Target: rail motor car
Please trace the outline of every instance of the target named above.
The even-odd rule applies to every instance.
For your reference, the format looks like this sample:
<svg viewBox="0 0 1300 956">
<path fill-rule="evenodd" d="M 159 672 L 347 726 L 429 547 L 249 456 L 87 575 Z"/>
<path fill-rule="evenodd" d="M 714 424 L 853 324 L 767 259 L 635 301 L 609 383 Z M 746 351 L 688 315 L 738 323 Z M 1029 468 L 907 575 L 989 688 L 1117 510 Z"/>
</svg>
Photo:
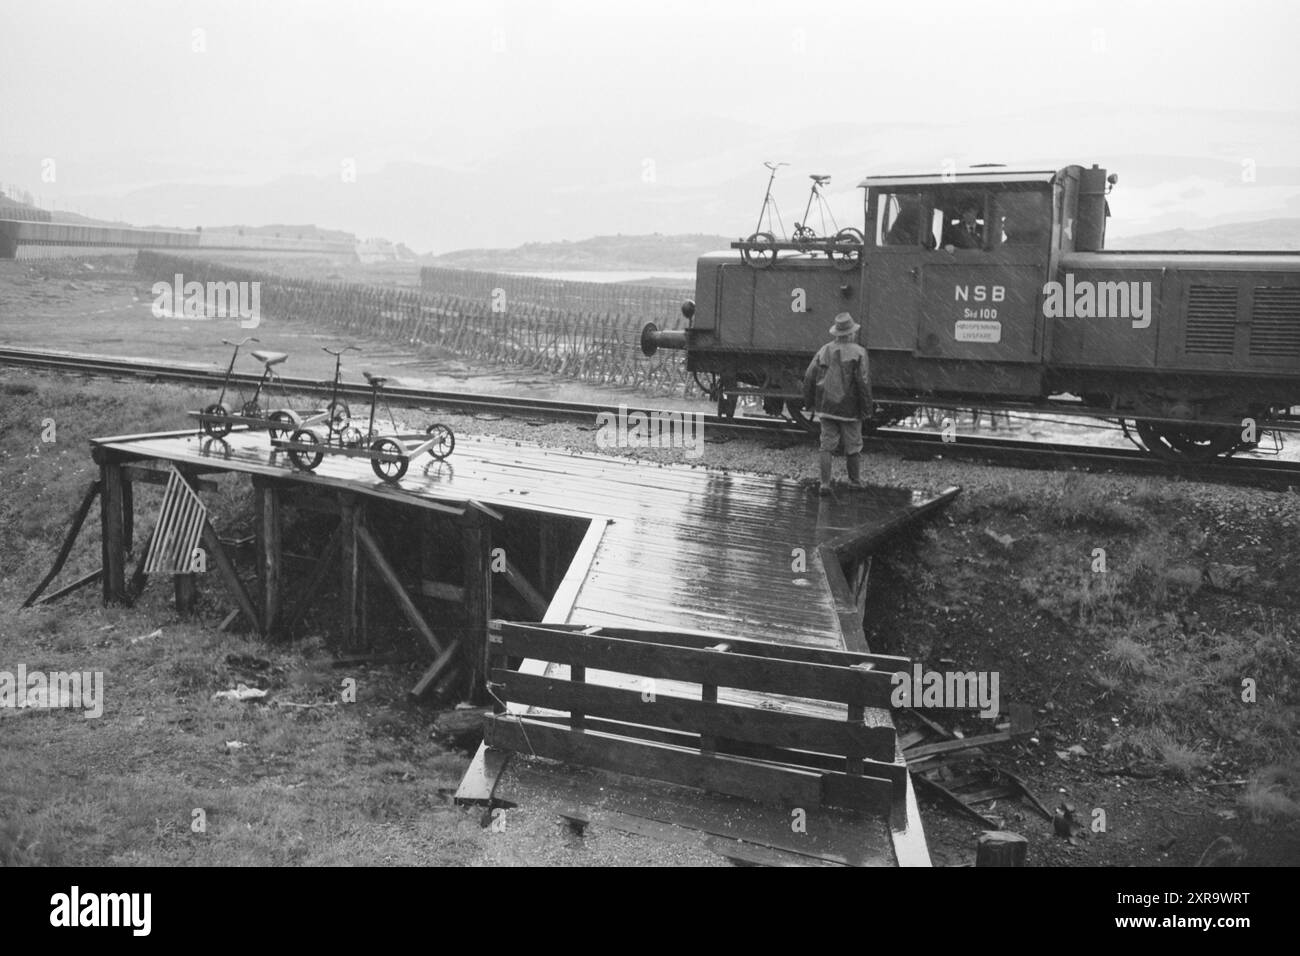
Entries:
<svg viewBox="0 0 1300 956">
<path fill-rule="evenodd" d="M 845 273 L 832 258 L 811 254 L 777 255 L 755 264 L 734 253 L 707 254 L 698 263 L 695 298 L 682 305 L 689 326 L 666 332 L 650 323 L 642 333 L 642 350 L 686 349 L 688 369 L 728 417 L 740 395 L 760 395 L 766 411 L 809 423 L 800 401 L 802 373 L 838 311 L 848 311 L 861 321 L 876 405 L 871 424 L 894 422 L 920 403 L 1063 409 L 1132 423 L 1145 448 L 1162 457 L 1202 460 L 1250 446 L 1300 401 L 1300 253 L 1121 251 L 1105 249 L 1109 194 L 1118 177 L 1097 166 L 1070 165 L 1056 171 L 983 168 L 940 175 L 870 176 L 859 184 L 865 191 L 865 238 L 858 269 Z"/>
</svg>

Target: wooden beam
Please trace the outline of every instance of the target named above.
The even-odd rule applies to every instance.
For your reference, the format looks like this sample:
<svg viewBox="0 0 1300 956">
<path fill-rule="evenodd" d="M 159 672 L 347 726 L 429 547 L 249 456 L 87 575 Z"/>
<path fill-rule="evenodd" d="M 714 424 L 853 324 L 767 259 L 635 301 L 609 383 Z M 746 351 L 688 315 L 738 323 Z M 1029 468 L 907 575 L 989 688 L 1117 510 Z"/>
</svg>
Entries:
<svg viewBox="0 0 1300 956">
<path fill-rule="evenodd" d="M 951 503 L 961 491 L 960 486 L 950 486 L 934 498 L 897 515 L 882 524 L 874 526 L 867 532 L 856 531 L 847 533 L 825 543 L 822 547 L 831 549 L 843 562 L 856 560 L 874 553 L 893 535 L 927 517 Z"/>
<path fill-rule="evenodd" d="M 202 530 L 201 539 L 209 557 L 214 563 L 249 624 L 255 631 L 260 633 L 261 621 L 253 602 L 238 575 L 236 570 L 209 519 L 205 519 Z"/>
<path fill-rule="evenodd" d="M 283 513 L 281 508 L 279 487 L 273 482 L 258 480 L 255 476 L 254 487 L 257 520 L 256 531 L 259 576 L 262 594 L 262 633 L 268 637 L 274 636 L 281 614 L 281 587 L 283 571 L 282 522 Z"/>
<path fill-rule="evenodd" d="M 496 789 L 513 753 L 509 751 L 490 748 L 481 743 L 455 794 L 455 802 L 459 804 L 484 804 L 492 802 Z"/>
<path fill-rule="evenodd" d="M 545 616 L 549 603 L 543 596 L 506 557 L 503 574 L 506 580 L 520 597 L 522 598 L 539 620 Z"/>
<path fill-rule="evenodd" d="M 731 740 L 844 756 L 851 755 L 889 763 L 895 760 L 895 731 L 889 727 L 873 727 L 861 722 L 766 710 L 754 707 L 658 694 L 648 701 L 641 691 L 591 683 L 577 684 L 561 679 L 497 669 L 492 672 L 493 685 L 500 685 L 499 695 L 508 701 L 567 712 L 579 707 L 586 714 L 632 723 L 664 727 L 683 732 L 712 735 Z"/>
<path fill-rule="evenodd" d="M 100 503 L 101 507 L 102 595 L 104 604 L 130 604 L 125 588 L 125 556 L 122 464 L 111 461 L 101 463 L 101 486 Z"/>
<path fill-rule="evenodd" d="M 469 509 L 462 518 L 461 535 L 464 571 L 463 575 L 465 624 L 460 641 L 463 663 L 468 683 L 466 698 L 472 703 L 482 705 L 490 701 L 485 684 L 489 653 L 488 627 L 491 616 L 491 583 L 490 554 L 492 545 L 491 530 L 478 511 Z"/>
<path fill-rule="evenodd" d="M 407 619 L 437 654 L 441 655 L 445 649 L 445 645 L 433 632 L 401 583 L 394 569 L 382 552 L 369 530 L 363 525 L 359 524 L 356 529 L 357 542 L 382 581 L 387 585 Z"/>
<path fill-rule="evenodd" d="M 539 513 L 537 517 L 539 530 L 538 555 L 538 581 L 540 589 L 547 593 L 552 593 L 558 585 L 563 575 L 561 563 L 559 542 L 560 536 L 560 519 L 553 516 Z"/>
<path fill-rule="evenodd" d="M 846 651 L 866 653 L 868 649 L 862 622 L 853 593 L 844 574 L 840 560 L 833 550 L 823 547 L 818 552 L 824 578 L 834 601 L 839 627 L 842 645 Z"/>
<path fill-rule="evenodd" d="M 645 777 L 731 795 L 810 809 L 821 806 L 822 790 L 820 773 L 774 766 L 723 755 L 706 756 L 679 748 L 647 742 L 630 741 L 593 731 L 578 733 L 512 714 L 485 718 L 485 742 L 488 746 L 548 757 L 569 763 Z"/>
<path fill-rule="evenodd" d="M 97 479 L 90 483 L 73 517 L 71 524 L 52 568 L 22 604 L 22 607 L 30 607 L 61 571 L 68 557 L 94 501 L 101 494 L 102 482 Z"/>
<path fill-rule="evenodd" d="M 465 589 L 460 586 L 426 579 L 420 582 L 420 593 L 427 597 L 459 604 L 464 602 Z"/>
<path fill-rule="evenodd" d="M 767 641 L 727 636 L 725 640 L 733 652 L 782 660 L 843 666 L 859 665 L 890 674 L 902 670 L 910 672 L 913 663 L 908 658 L 890 655 L 868 654 L 801 645 L 780 644 Z M 602 626 L 599 631 L 602 636 L 626 640 L 683 647 L 704 649 L 719 644 L 719 635 L 687 632 Z M 586 630 L 586 624 L 542 622 L 538 624 L 502 622 L 502 630 L 520 629 L 531 631 L 535 629 L 562 633 Z"/>
<path fill-rule="evenodd" d="M 560 664 L 578 664 L 600 670 L 725 687 L 885 708 L 889 707 L 893 689 L 892 674 L 879 671 L 781 660 L 731 651 L 725 654 L 699 649 L 570 632 L 561 634 L 541 627 L 510 624 L 502 625 L 502 653 L 512 657 L 536 658 Z"/>
<path fill-rule="evenodd" d="M 411 696 L 417 698 L 421 697 L 441 678 L 451 673 L 459 659 L 459 641 L 454 641 L 438 654 L 435 660 L 425 671 L 410 692 Z"/>
<path fill-rule="evenodd" d="M 86 574 L 72 582 L 53 592 L 38 599 L 31 605 L 25 604 L 23 606 L 39 606 L 50 603 L 87 585 L 99 580 L 102 574 L 102 568 Z"/>
<path fill-rule="evenodd" d="M 162 469 L 143 464 L 127 464 L 122 466 L 125 476 L 131 481 L 165 486 L 170 481 L 170 469 Z M 199 491 L 213 492 L 218 490 L 219 486 L 216 482 L 187 475 L 187 480 L 192 487 Z"/>
<path fill-rule="evenodd" d="M 330 536 L 313 570 L 312 575 L 306 587 L 300 591 L 292 612 L 285 626 L 285 633 L 290 634 L 307 609 L 316 598 L 328 577 L 328 573 L 341 549 L 342 535 L 342 528 L 338 525 Z"/>
<path fill-rule="evenodd" d="M 609 521 L 604 518 L 591 519 L 582 541 L 559 586 L 552 597 L 543 621 L 560 623 L 568 621 L 579 591 L 586 580 Z"/>
<path fill-rule="evenodd" d="M 348 650 L 356 650 L 363 642 L 360 611 L 362 567 L 358 550 L 357 535 L 363 503 L 354 495 L 342 493 L 339 497 L 340 505 L 340 615 L 343 647 Z"/>
</svg>

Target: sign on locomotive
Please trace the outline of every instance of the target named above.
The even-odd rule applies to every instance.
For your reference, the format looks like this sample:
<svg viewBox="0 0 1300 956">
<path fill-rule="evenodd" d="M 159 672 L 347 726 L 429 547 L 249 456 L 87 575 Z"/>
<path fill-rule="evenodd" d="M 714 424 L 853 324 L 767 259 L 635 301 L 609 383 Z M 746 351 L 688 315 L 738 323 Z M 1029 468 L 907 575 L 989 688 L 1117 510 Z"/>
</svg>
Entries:
<svg viewBox="0 0 1300 956">
<path fill-rule="evenodd" d="M 800 400 L 800 378 L 834 314 L 847 310 L 860 320 L 877 405 L 871 425 L 895 422 L 918 403 L 1065 409 L 1132 422 L 1145 447 L 1164 458 L 1203 460 L 1252 446 L 1261 432 L 1300 402 L 1300 253 L 1118 251 L 1105 249 L 1108 194 L 1118 178 L 1099 168 L 1074 165 L 1053 172 L 981 167 L 966 173 L 868 177 L 859 185 L 865 189 L 865 236 L 856 270 L 845 272 L 843 258 L 805 250 L 767 255 L 708 254 L 698 261 L 695 299 L 682 305 L 690 326 L 679 332 L 645 328 L 641 345 L 648 356 L 660 348 L 686 349 L 688 368 L 727 416 L 741 395 L 760 395 L 766 411 L 807 422 Z"/>
</svg>

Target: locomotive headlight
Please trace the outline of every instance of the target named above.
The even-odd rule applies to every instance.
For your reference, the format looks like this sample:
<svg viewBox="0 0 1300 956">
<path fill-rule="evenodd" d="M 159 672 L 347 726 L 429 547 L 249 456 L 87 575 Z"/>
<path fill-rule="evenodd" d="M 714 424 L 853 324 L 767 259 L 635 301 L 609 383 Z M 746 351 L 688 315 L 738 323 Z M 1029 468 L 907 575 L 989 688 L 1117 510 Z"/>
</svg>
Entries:
<svg viewBox="0 0 1300 956">
<path fill-rule="evenodd" d="M 681 314 L 688 320 L 692 319 L 696 310 L 696 306 L 694 300 L 686 299 L 681 306 Z"/>
</svg>

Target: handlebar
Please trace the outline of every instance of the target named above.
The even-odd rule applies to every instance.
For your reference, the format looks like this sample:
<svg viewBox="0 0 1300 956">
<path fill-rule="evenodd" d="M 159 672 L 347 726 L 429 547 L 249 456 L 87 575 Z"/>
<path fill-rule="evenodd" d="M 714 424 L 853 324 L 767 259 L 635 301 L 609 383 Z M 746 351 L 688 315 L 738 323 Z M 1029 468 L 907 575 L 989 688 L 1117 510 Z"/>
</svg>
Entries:
<svg viewBox="0 0 1300 956">
<path fill-rule="evenodd" d="M 249 336 L 238 342 L 234 342 L 230 340 L 223 339 L 222 344 L 240 347 L 249 342 L 261 342 L 257 337 Z"/>
<path fill-rule="evenodd" d="M 776 162 L 776 163 L 765 161 L 764 166 L 775 172 L 778 167 L 791 165 L 787 162 Z"/>
<path fill-rule="evenodd" d="M 359 347 L 353 346 L 346 346 L 341 349 L 335 350 L 328 347 L 322 347 L 322 350 L 332 355 L 340 356 L 345 352 L 350 350 L 361 351 Z"/>
</svg>

